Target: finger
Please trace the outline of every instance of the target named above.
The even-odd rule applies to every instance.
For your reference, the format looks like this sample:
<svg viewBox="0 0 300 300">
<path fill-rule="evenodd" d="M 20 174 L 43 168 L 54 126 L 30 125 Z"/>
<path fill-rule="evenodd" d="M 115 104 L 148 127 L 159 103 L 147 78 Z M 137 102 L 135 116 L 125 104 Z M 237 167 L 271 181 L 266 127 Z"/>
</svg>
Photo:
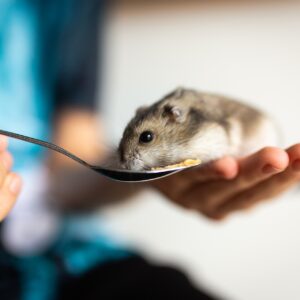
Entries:
<svg viewBox="0 0 300 300">
<path fill-rule="evenodd" d="M 180 186 L 182 190 L 184 190 L 196 184 L 204 182 L 206 183 L 212 180 L 223 179 L 232 179 L 237 175 L 238 171 L 238 164 L 236 159 L 229 156 L 227 156 L 211 162 L 198 167 L 192 168 L 181 172 L 175 175 L 169 179 L 173 179 L 179 183 L 180 181 Z"/>
<path fill-rule="evenodd" d="M 189 172 L 190 177 L 199 182 L 204 182 L 209 180 L 222 179 L 233 179 L 238 173 L 238 164 L 236 159 L 232 157 L 228 156 L 219 159 L 212 162 L 186 171 L 187 174 Z"/>
<path fill-rule="evenodd" d="M 4 153 L 0 153 L 0 161 L 1 161 L 3 165 L 6 169 L 8 171 L 12 168 L 13 162 L 13 158 L 11 154 L 7 151 L 2 152 Z"/>
<path fill-rule="evenodd" d="M 215 215 L 218 218 L 222 218 L 235 211 L 248 209 L 261 202 L 278 196 L 296 184 L 300 182 L 300 143 L 289 148 L 287 152 L 290 162 L 289 167 L 283 172 L 274 176 L 263 182 L 262 182 L 248 190 L 245 191 L 237 195 L 222 205 L 216 210 Z"/>
<path fill-rule="evenodd" d="M 229 179 L 233 178 L 237 175 L 238 171 L 238 165 L 236 159 L 228 156 L 206 164 L 180 172 L 171 176 L 158 180 L 152 182 L 152 185 L 159 189 L 161 191 L 174 200 L 182 198 L 181 191 L 185 192 L 185 191 L 190 189 L 193 185 L 197 184 L 197 186 L 202 182 L 207 182 L 211 180 L 222 179 Z M 174 187 L 175 185 L 176 189 L 170 189 L 170 187 Z"/>
<path fill-rule="evenodd" d="M 6 150 L 8 145 L 8 138 L 6 136 L 0 135 L 0 152 L 2 152 Z"/>
<path fill-rule="evenodd" d="M 240 170 L 238 176 L 233 180 L 218 180 L 206 183 L 205 185 L 194 186 L 186 196 L 186 201 L 188 206 L 205 212 L 210 213 L 216 209 L 223 202 L 244 190 L 245 190 L 264 180 L 272 175 L 283 171 L 288 165 L 289 159 L 288 155 L 285 151 L 278 148 L 267 147 L 250 156 L 240 160 Z"/>
<path fill-rule="evenodd" d="M 11 173 L 6 177 L 6 178 L 2 187 L 0 190 L 0 222 L 5 218 L 12 208 L 20 192 L 21 188 L 21 179 L 17 174 Z"/>
<path fill-rule="evenodd" d="M 0 153 L 0 189 L 4 181 L 6 176 L 12 165 L 13 161 L 12 157 L 10 153 L 6 151 Z"/>
<path fill-rule="evenodd" d="M 294 145 L 286 150 L 289 156 L 290 162 L 290 167 L 295 170 L 293 171 L 298 171 L 300 168 L 300 143 L 295 145 Z"/>
<path fill-rule="evenodd" d="M 248 157 L 244 158 L 240 160 L 240 175 L 237 179 L 235 183 L 237 185 L 242 189 L 247 188 L 267 178 L 276 173 L 281 172 L 288 167 L 289 162 L 289 158 L 287 153 L 283 150 L 279 148 L 271 147 L 267 147 Z"/>
</svg>

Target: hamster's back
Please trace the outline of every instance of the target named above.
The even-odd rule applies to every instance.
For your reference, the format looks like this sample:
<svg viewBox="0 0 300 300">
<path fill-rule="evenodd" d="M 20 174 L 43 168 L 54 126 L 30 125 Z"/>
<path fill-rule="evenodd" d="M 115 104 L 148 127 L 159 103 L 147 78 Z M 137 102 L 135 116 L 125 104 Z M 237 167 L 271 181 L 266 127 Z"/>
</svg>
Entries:
<svg viewBox="0 0 300 300">
<path fill-rule="evenodd" d="M 216 121 L 226 127 L 231 139 L 235 140 L 236 143 L 241 143 L 241 148 L 239 151 L 241 155 L 244 155 L 257 150 L 267 145 L 270 146 L 278 146 L 279 142 L 278 131 L 275 127 L 274 123 L 268 115 L 256 108 L 244 102 L 221 95 L 196 91 L 195 90 L 183 89 L 182 96 L 187 105 L 201 111 L 207 119 Z"/>
</svg>

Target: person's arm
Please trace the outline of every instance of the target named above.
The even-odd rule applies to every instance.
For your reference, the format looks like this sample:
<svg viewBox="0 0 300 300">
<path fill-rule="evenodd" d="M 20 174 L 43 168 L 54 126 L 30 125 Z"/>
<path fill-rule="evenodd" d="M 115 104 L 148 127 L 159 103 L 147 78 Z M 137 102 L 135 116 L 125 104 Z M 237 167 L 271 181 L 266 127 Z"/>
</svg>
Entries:
<svg viewBox="0 0 300 300">
<path fill-rule="evenodd" d="M 0 222 L 5 218 L 12 208 L 20 192 L 21 188 L 21 179 L 18 175 L 11 172 L 10 170 L 12 166 L 13 160 L 11 154 L 7 150 L 7 143 L 8 139 L 4 136 L 0 136 Z"/>
</svg>

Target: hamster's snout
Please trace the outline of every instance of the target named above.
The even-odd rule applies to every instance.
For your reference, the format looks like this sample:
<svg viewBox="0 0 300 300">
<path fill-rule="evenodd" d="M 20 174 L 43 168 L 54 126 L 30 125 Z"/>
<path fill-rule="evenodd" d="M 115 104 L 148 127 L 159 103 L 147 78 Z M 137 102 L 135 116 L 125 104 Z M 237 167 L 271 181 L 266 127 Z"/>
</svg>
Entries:
<svg viewBox="0 0 300 300">
<path fill-rule="evenodd" d="M 121 166 L 126 169 L 132 170 L 136 170 L 136 171 L 145 169 L 145 165 L 143 161 L 142 161 L 137 153 L 125 153 L 121 148 L 119 152 L 120 158 L 119 156 L 120 160 Z"/>
<path fill-rule="evenodd" d="M 130 170 L 141 171 L 139 170 L 144 170 L 145 168 L 143 161 L 139 159 L 135 158 L 132 158 L 127 160 L 121 165 L 125 166 L 123 167 Z"/>
</svg>

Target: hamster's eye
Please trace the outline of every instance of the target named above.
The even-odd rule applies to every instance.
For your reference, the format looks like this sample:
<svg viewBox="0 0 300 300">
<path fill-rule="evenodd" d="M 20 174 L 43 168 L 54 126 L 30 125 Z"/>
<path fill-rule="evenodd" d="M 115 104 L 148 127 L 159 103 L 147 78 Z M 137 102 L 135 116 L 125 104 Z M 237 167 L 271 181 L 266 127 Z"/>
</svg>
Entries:
<svg viewBox="0 0 300 300">
<path fill-rule="evenodd" d="M 139 142 L 142 143 L 148 143 L 152 141 L 154 136 L 154 134 L 150 131 L 146 131 L 142 132 L 139 138 Z"/>
</svg>

